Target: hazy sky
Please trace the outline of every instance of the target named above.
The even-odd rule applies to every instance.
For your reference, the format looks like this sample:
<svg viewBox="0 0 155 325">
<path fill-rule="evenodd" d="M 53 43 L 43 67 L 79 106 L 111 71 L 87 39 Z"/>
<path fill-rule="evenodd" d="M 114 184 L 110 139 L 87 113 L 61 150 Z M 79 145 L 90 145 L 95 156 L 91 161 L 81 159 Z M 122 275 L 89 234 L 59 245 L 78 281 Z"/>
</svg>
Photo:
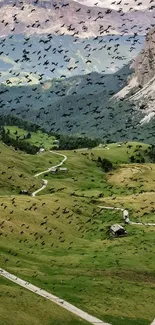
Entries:
<svg viewBox="0 0 155 325">
<path fill-rule="evenodd" d="M 120 2 L 120 0 L 114 1 L 116 0 L 73 0 L 78 2 L 84 4 L 88 6 L 94 6 L 96 2 L 97 4 L 98 2 L 97 6 L 100 7 L 109 8 L 118 10 L 121 8 L 124 10 L 122 11 L 126 11 L 131 7 L 135 8 L 133 9 L 144 10 L 154 4 L 152 2 L 150 5 L 150 0 L 140 0 L 134 1 L 136 0 L 122 0 L 120 5 L 118 4 L 116 4 Z M 138 3 L 142 3 L 141 5 L 137 6 Z"/>
</svg>

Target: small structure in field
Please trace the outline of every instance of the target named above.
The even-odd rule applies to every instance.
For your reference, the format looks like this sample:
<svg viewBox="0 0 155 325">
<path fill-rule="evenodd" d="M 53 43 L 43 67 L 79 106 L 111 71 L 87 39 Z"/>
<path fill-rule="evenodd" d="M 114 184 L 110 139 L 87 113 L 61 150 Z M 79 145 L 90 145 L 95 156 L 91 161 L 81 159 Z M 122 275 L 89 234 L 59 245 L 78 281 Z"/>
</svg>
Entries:
<svg viewBox="0 0 155 325">
<path fill-rule="evenodd" d="M 64 167 L 65 168 L 61 168 L 60 166 L 59 171 L 64 172 L 68 172 L 68 169 Z"/>
<path fill-rule="evenodd" d="M 123 212 L 123 216 L 124 222 L 125 224 L 129 224 L 130 222 L 129 218 L 129 214 L 128 210 L 124 209 Z"/>
<path fill-rule="evenodd" d="M 115 224 L 110 227 L 110 233 L 113 235 L 111 236 L 117 237 L 126 235 L 127 233 L 125 229 L 125 228 L 118 224 Z"/>
<path fill-rule="evenodd" d="M 54 140 L 53 143 L 53 145 L 59 145 L 59 140 Z"/>
<path fill-rule="evenodd" d="M 26 190 L 20 190 L 20 194 L 28 195 L 30 193 Z"/>
<path fill-rule="evenodd" d="M 52 169 L 51 167 L 51 172 L 52 174 L 56 174 L 57 170 L 56 166 L 55 168 L 54 166 Z"/>
<path fill-rule="evenodd" d="M 42 153 L 46 150 L 44 148 L 40 148 L 38 152 L 36 153 L 38 154 Z"/>
</svg>

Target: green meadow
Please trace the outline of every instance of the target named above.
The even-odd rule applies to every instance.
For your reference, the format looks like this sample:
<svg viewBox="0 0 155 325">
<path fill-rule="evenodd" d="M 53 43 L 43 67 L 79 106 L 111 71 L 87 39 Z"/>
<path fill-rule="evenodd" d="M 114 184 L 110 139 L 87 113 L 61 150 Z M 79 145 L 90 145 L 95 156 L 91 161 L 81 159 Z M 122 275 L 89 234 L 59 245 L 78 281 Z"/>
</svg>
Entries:
<svg viewBox="0 0 155 325">
<path fill-rule="evenodd" d="M 55 174 L 49 173 L 33 179 L 34 174 L 39 171 L 45 170 L 53 164 L 59 163 L 63 158 L 48 152 L 33 156 L 19 152 L 0 144 L 2 170 L 6 171 L 6 175 L 0 173 L 0 181 L 4 186 L 5 190 L 0 192 L 0 218 L 1 222 L 0 261 L 1 267 L 14 274 L 64 299 L 94 316 L 113 325 L 149 325 L 155 316 L 155 280 L 154 237 L 155 227 L 126 225 L 127 236 L 119 238 L 111 238 L 108 231 L 109 226 L 115 223 L 123 224 L 122 214 L 118 211 L 99 210 L 98 205 L 104 205 L 129 208 L 131 221 L 155 222 L 154 182 L 155 178 L 155 165 L 148 162 L 130 164 L 129 157 L 135 153 L 137 146 L 141 146 L 140 151 L 148 161 L 147 152 L 148 146 L 135 143 L 119 146 L 112 144 L 110 149 L 96 148 L 89 150 L 62 151 L 68 158 L 64 165 L 68 170 L 67 174 L 59 171 Z M 2 289 L 1 298 L 5 308 L 0 308 L 0 317 L 4 325 L 8 324 L 17 315 L 17 325 L 23 320 L 21 324 L 39 324 L 39 318 L 44 320 L 41 324 L 86 324 L 59 307 L 53 307 L 52 303 L 13 284 L 1 278 Z M 17 189 L 17 185 L 25 188 L 27 183 L 29 188 L 34 184 L 36 189 L 40 187 L 42 177 L 48 180 L 47 188 L 35 197 L 19 195 Z M 98 156 L 111 160 L 114 166 L 113 170 L 105 174 L 97 162 Z M 11 193 L 12 183 L 6 177 L 13 175 L 15 190 Z M 24 174 L 25 179 L 16 175 Z M 14 166 L 12 170 L 8 169 L 10 165 Z M 127 148 L 130 144 L 132 148 Z M 6 317 L 8 307 L 9 311 Z"/>
</svg>

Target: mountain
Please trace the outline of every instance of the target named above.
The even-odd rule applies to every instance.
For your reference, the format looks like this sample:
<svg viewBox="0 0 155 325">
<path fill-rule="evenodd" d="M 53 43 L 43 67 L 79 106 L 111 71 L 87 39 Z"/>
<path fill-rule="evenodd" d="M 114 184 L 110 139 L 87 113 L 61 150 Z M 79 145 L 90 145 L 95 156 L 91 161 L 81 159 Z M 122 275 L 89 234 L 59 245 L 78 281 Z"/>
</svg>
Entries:
<svg viewBox="0 0 155 325">
<path fill-rule="evenodd" d="M 155 27 L 149 31 L 145 41 L 144 47 L 132 64 L 131 68 L 135 70 L 129 81 L 126 87 L 121 90 L 118 94 L 114 97 L 118 99 L 126 99 L 132 103 L 133 102 L 137 109 L 143 111 L 143 117 L 139 123 L 144 124 L 150 122 L 153 117 L 154 119 L 155 113 L 155 57 Z"/>
<path fill-rule="evenodd" d="M 143 11 L 140 5 L 138 10 L 121 11 L 97 6 L 89 7 L 72 0 L 54 1 L 35 1 L 25 0 L 23 1 L 1 0 L 0 6 L 0 83 L 8 82 L 9 85 L 15 84 L 20 85 L 28 83 L 34 84 L 38 84 L 40 80 L 44 80 L 56 78 L 61 78 L 62 75 L 68 78 L 73 76 L 87 74 L 94 71 L 102 74 L 113 73 L 120 69 L 134 59 L 140 51 L 143 45 L 144 37 L 150 26 L 154 24 L 154 9 L 150 10 L 147 8 Z"/>
<path fill-rule="evenodd" d="M 138 5 L 139 10 L 130 10 L 125 12 L 121 9 L 116 11 L 117 6 L 114 6 L 115 10 L 109 6 L 108 1 L 104 8 L 99 6 L 88 7 L 84 2 L 82 4 L 72 0 L 68 2 L 67 0 L 51 1 L 37 1 L 25 0 L 21 2 L 17 0 L 13 4 L 12 0 L 2 0 L 0 3 L 0 36 L 6 36 L 13 33 L 19 34 L 20 33 L 24 33 L 28 35 L 33 34 L 50 34 L 48 33 L 63 35 L 70 35 L 85 38 L 99 35 L 114 34 L 122 34 L 122 35 L 138 33 L 144 35 L 149 27 L 154 24 L 154 16 L 155 10 L 154 6 L 150 4 L 152 9 Z"/>
<path fill-rule="evenodd" d="M 108 75 L 104 75 L 96 73 L 91 73 L 87 75 L 77 76 L 71 78 L 47 80 L 41 84 L 35 85 L 10 86 L 3 84 L 0 87 L 0 93 L 1 97 L 0 102 L 0 109 L 2 114 L 7 114 L 12 113 L 20 117 L 32 120 L 36 119 L 36 122 L 40 124 L 48 130 L 54 125 L 54 131 L 60 128 L 61 131 L 68 132 L 71 124 L 73 127 L 69 130 L 73 133 L 80 132 L 85 129 L 87 133 L 91 133 L 95 136 L 104 133 L 101 127 L 97 130 L 95 125 L 99 116 L 103 115 L 104 121 L 108 126 L 108 118 L 113 113 L 107 110 L 108 102 L 112 95 L 116 93 L 125 85 L 129 72 L 128 65 L 114 74 Z"/>
<path fill-rule="evenodd" d="M 143 86 L 153 78 L 155 74 L 155 28 L 154 28 L 150 30 L 146 38 L 145 42 L 144 47 L 140 53 L 134 61 L 132 65 L 132 67 L 135 71 L 135 75 L 137 79 L 138 84 L 141 86 Z"/>
<path fill-rule="evenodd" d="M 36 106 L 38 110 L 44 105 L 45 107 L 61 100 L 67 99 L 72 96 L 75 98 L 75 96 L 84 96 L 92 96 L 92 100 L 96 93 L 97 94 L 102 93 L 109 97 L 114 93 L 118 92 L 125 84 L 128 76 L 130 72 L 129 67 L 130 66 L 126 66 L 114 74 L 107 74 L 103 75 L 95 72 L 84 75 L 74 76 L 70 78 L 56 78 L 51 80 L 47 80 L 36 85 L 27 84 L 23 85 L 14 85 L 0 84 L 0 91 L 1 97 L 0 102 L 2 107 L 3 104 L 3 111 L 4 107 L 8 110 L 15 107 L 15 110 L 20 112 L 20 108 L 24 106 L 30 104 L 33 110 Z"/>
<path fill-rule="evenodd" d="M 0 90 L 1 99 L 0 100 L 0 113 L 4 115 L 11 114 L 38 124 L 42 127 L 51 132 L 68 134 L 84 135 L 95 138 L 98 137 L 102 139 L 106 142 L 111 142 L 132 140 L 136 140 L 152 143 L 154 135 L 153 130 L 155 124 L 153 120 L 149 125 L 149 129 L 139 123 L 143 117 L 143 113 L 134 106 L 130 101 L 114 99 L 113 95 L 118 93 L 125 85 L 132 71 L 128 65 L 114 74 L 108 75 L 104 75 L 96 73 L 91 73 L 87 75 L 79 76 L 75 76 L 71 78 L 50 80 L 37 85 L 29 85 L 15 86 L 1 85 Z"/>
<path fill-rule="evenodd" d="M 41 35 L 28 35 L 22 34 L 22 26 L 19 33 L 2 37 L 0 41 L 1 48 L 0 57 L 1 72 L 0 99 L 0 114 L 12 114 L 39 124 L 48 131 L 56 132 L 88 135 L 94 137 L 99 137 L 110 142 L 116 141 L 137 140 L 152 143 L 153 137 L 154 119 L 150 120 L 154 113 L 152 104 L 153 98 L 149 98 L 149 92 L 154 90 L 153 69 L 151 65 L 154 54 L 154 28 L 149 32 L 142 50 L 144 36 L 134 33 L 134 26 L 130 15 L 140 15 L 141 11 L 133 11 L 125 13 L 110 11 L 105 16 L 109 24 L 110 14 L 114 14 L 112 22 L 115 22 L 115 17 L 121 16 L 125 20 L 124 24 L 126 28 L 126 15 L 133 28 L 132 35 L 103 35 L 87 38 L 77 37 L 75 30 L 70 27 L 72 35 L 59 35 L 60 30 L 55 34 L 44 34 L 46 28 L 42 30 Z M 90 10 L 85 6 L 80 8 L 76 2 L 71 1 L 68 6 L 65 2 L 56 4 L 51 2 L 39 1 L 35 5 L 26 0 L 21 8 L 20 2 L 13 5 L 8 0 L 0 2 L 1 10 L 10 9 L 6 12 L 12 17 L 12 9 L 19 13 L 14 15 L 16 25 L 20 27 L 20 17 L 24 21 L 30 18 L 34 21 L 33 14 L 41 15 L 44 20 L 47 13 L 60 14 L 59 10 L 65 10 L 73 19 L 75 11 L 83 15 L 83 10 Z M 27 10 L 31 10 L 27 17 L 23 15 Z M 127 27 L 123 33 L 129 34 Z M 70 12 L 71 7 L 77 9 Z M 99 8 L 92 8 L 93 12 Z M 17 22 L 15 17 L 19 15 Z M 139 50 L 140 54 L 135 58 Z M 148 127 L 146 120 L 150 122 Z"/>
<path fill-rule="evenodd" d="M 108 8 L 116 10 L 121 10 L 124 12 L 126 12 L 132 9 L 133 10 L 138 10 L 138 11 L 150 9 L 150 11 L 153 6 L 152 3 L 150 0 L 143 0 L 142 2 L 138 3 L 134 0 L 131 0 L 127 2 L 126 0 L 118 1 L 119 2 L 108 0 L 101 0 L 97 1 L 97 6 L 105 8 Z M 83 4 L 87 6 L 91 6 L 94 7 L 95 5 L 94 1 L 92 0 L 73 0 L 79 3 Z"/>
<path fill-rule="evenodd" d="M 8 80 L 9 85 L 15 84 L 19 85 L 29 83 L 33 84 L 38 83 L 42 80 L 46 80 L 56 78 L 61 78 L 62 75 L 67 78 L 73 76 L 87 74 L 91 72 L 106 73 L 112 73 L 121 68 L 134 58 L 140 51 L 143 46 L 144 40 L 144 36 L 133 36 L 125 35 L 121 37 L 108 35 L 97 37 L 91 37 L 88 39 L 77 38 L 67 35 L 62 36 L 58 35 L 51 35 L 50 37 L 46 35 L 31 35 L 31 37 L 27 37 L 22 34 L 16 34 L 11 36 L 0 38 L 0 44 L 1 48 L 0 53 L 0 82 L 5 82 Z"/>
</svg>

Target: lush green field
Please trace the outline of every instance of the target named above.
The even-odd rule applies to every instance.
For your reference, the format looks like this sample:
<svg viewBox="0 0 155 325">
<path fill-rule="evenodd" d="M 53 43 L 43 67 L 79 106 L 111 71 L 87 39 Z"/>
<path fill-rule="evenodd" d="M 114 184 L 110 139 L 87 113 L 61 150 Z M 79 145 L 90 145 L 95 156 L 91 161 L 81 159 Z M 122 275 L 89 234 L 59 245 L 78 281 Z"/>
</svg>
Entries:
<svg viewBox="0 0 155 325">
<path fill-rule="evenodd" d="M 155 283 L 154 237 L 155 227 L 135 226 L 127 226 L 128 236 L 111 240 L 107 231 L 109 225 L 123 222 L 121 213 L 114 211 L 100 211 L 98 205 L 124 206 L 130 209 L 130 216 L 133 221 L 155 221 L 154 213 L 155 209 L 154 194 L 155 164 L 127 164 L 129 158 L 124 158 L 124 153 L 120 154 L 121 148 L 115 147 L 106 151 L 106 155 L 111 149 L 111 155 L 122 164 L 108 174 L 104 174 L 95 160 L 99 155 L 105 158 L 103 149 L 61 152 L 69 157 L 64 165 L 69 169 L 67 173 L 48 174 L 43 176 L 49 181 L 46 189 L 34 198 L 16 195 L 4 197 L 2 191 L 0 199 L 1 240 L 0 245 L 0 263 L 1 267 L 34 284 L 65 299 L 80 308 L 99 318 L 109 322 L 113 325 L 149 325 L 154 317 Z M 21 157 L 21 165 L 15 164 L 19 172 L 23 172 L 23 168 L 27 168 L 31 177 L 33 173 L 32 169 L 43 170 L 45 166 L 49 167 L 49 154 L 38 155 L 29 157 L 30 164 L 25 163 L 25 153 L 13 153 L 18 161 Z M 1 154 L 7 165 L 7 156 L 11 149 L 5 149 L 6 159 L 4 153 L 4 148 L 1 144 Z M 60 158 L 51 154 L 52 161 Z M 38 324 L 36 319 L 31 324 Z M 3 313 L 2 319 L 6 320 Z M 70 322 L 74 325 L 74 320 Z"/>
<path fill-rule="evenodd" d="M 12 324 L 19 325 L 26 325 L 31 324 L 38 325 L 42 324 L 43 325 L 88 325 L 88 323 L 82 320 L 70 313 L 53 303 L 17 285 L 9 281 L 2 277 L 0 277 L 0 284 L 1 288 L 0 297 L 0 313 L 1 325 L 8 325 Z"/>
<path fill-rule="evenodd" d="M 55 137 L 51 136 L 47 136 L 49 135 L 40 131 L 36 132 L 29 132 L 31 133 L 31 137 L 30 139 L 26 139 L 27 142 L 31 143 L 31 144 L 36 146 L 45 148 L 45 149 L 49 150 L 51 149 L 53 145 L 53 141 L 55 140 Z M 13 138 L 16 138 L 16 136 L 19 136 L 21 140 L 22 138 L 28 134 L 28 131 L 27 131 L 16 126 L 5 126 L 5 129 L 6 131 L 9 130 L 10 134 Z M 17 132 L 17 134 L 14 133 Z"/>
<path fill-rule="evenodd" d="M 107 144 L 106 148 L 102 148 L 98 147 L 91 149 L 93 150 L 80 149 L 76 151 L 80 151 L 82 153 L 87 153 L 87 155 L 91 155 L 95 158 L 100 156 L 100 157 L 108 159 L 112 162 L 117 164 L 124 163 L 129 163 L 130 161 L 129 157 L 133 155 L 136 157 L 136 154 L 139 153 L 147 158 L 146 160 L 148 160 L 147 155 L 145 151 L 150 147 L 149 145 L 137 142 L 129 142 L 125 143 L 122 143 L 120 148 L 119 146 L 118 148 L 118 143 L 108 144 Z M 137 153 L 136 151 L 137 148 Z"/>
</svg>

